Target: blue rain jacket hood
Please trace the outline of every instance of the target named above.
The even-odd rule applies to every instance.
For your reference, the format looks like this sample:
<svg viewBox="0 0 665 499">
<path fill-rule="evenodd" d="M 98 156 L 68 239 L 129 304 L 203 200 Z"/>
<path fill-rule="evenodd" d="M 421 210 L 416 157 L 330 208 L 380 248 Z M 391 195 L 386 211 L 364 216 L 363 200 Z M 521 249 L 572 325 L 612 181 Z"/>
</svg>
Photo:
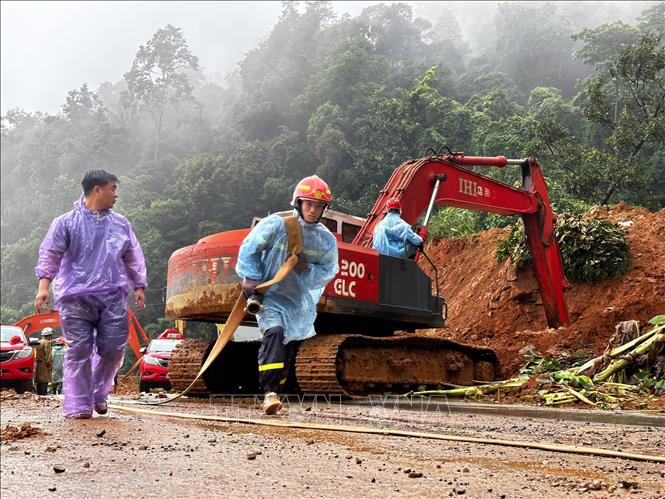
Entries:
<svg viewBox="0 0 665 499">
<path fill-rule="evenodd" d="M 373 249 L 382 254 L 396 257 L 405 258 L 409 254 L 413 252 L 413 249 L 423 243 L 423 239 L 419 236 L 411 229 L 410 225 L 401 218 L 399 213 L 395 211 L 387 213 L 383 220 L 376 225 L 373 234 Z"/>
<path fill-rule="evenodd" d="M 284 344 L 297 340 L 303 340 L 315 335 L 314 324 L 316 317 L 316 306 L 327 284 L 338 273 L 338 256 L 337 241 L 334 235 L 321 223 L 306 223 L 294 209 L 293 215 L 298 219 L 301 227 L 305 258 L 310 267 L 309 272 L 300 272 L 295 269 L 289 273 L 283 281 L 272 286 L 265 295 L 263 311 L 256 316 L 261 332 L 277 326 L 284 328 Z M 288 242 L 284 219 L 278 215 L 271 215 L 261 220 L 244 239 L 241 245 L 235 270 L 239 277 L 256 280 L 260 283 L 273 278 L 287 257 Z"/>
<path fill-rule="evenodd" d="M 96 212 L 87 209 L 84 203 L 85 199 L 83 195 L 74 205 L 73 210 L 55 219 L 39 249 L 39 260 L 35 271 L 38 278 L 47 278 L 52 281 L 56 305 L 65 297 L 81 295 L 99 295 L 120 291 L 127 295 L 131 289 L 146 288 L 147 284 L 145 261 L 142 250 L 130 224 L 125 217 L 109 209 Z"/>
</svg>

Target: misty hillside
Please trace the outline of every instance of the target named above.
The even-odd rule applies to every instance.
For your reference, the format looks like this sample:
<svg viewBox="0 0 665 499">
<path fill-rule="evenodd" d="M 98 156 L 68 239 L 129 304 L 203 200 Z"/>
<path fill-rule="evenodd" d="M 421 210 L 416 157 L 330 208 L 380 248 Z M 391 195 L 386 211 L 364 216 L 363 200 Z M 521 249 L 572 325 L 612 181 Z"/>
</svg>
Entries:
<svg viewBox="0 0 665 499">
<path fill-rule="evenodd" d="M 435 4 L 426 19 L 416 16 L 408 4 L 376 4 L 356 16 L 335 16 L 329 3 L 284 2 L 280 19 L 267 37 L 245 55 L 234 70 L 223 77 L 203 74 L 199 57 L 187 46 L 188 33 L 169 24 L 146 36 L 124 73 L 94 89 L 84 84 L 63 96 L 62 112 L 55 115 L 11 109 L 2 118 L 2 314 L 2 320 L 10 322 L 30 312 L 36 290 L 35 266 L 38 248 L 53 218 L 69 210 L 80 194 L 82 175 L 91 168 L 103 168 L 121 177 L 117 210 L 131 221 L 145 253 L 148 266 L 147 308 L 141 320 L 150 332 L 162 327 L 167 260 L 173 251 L 211 233 L 248 226 L 253 216 L 287 208 L 296 180 L 315 173 L 331 184 L 335 209 L 364 217 L 394 168 L 407 159 L 423 156 L 428 148 L 448 147 L 472 155 L 536 156 L 542 164 L 556 210 L 580 212 L 592 205 L 625 202 L 653 210 L 665 205 L 665 2 L 633 3 L 631 7 L 579 2 Z M 436 236 L 458 235 L 508 223 L 500 217 L 441 208 L 432 221 Z M 491 173 L 512 185 L 518 172 L 508 169 Z"/>
</svg>

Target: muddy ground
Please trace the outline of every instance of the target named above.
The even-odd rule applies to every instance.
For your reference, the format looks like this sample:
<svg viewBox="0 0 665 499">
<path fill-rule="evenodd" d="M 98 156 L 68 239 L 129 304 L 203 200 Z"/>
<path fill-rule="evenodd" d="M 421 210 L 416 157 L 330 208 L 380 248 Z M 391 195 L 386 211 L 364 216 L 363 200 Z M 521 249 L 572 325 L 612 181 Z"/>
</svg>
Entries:
<svg viewBox="0 0 665 499">
<path fill-rule="evenodd" d="M 55 396 L 12 395 L 4 391 L 0 396 L 0 478 L 0 497 L 267 497 L 473 497 L 506 498 L 557 497 L 626 497 L 665 498 L 665 464 L 616 458 L 567 454 L 532 449 L 388 436 L 279 428 L 224 422 L 206 422 L 137 414 L 111 409 L 109 415 L 86 420 L 66 421 L 61 417 L 61 399 Z M 572 322 L 568 327 L 547 330 L 535 279 L 528 269 L 519 270 L 509 263 L 495 262 L 496 241 L 507 236 L 507 230 L 494 229 L 466 239 L 431 241 L 427 250 L 440 270 L 442 288 L 449 306 L 448 328 L 424 332 L 493 348 L 501 359 L 504 377 L 512 376 L 524 360 L 519 351 L 530 345 L 539 353 L 586 352 L 598 355 L 604 350 L 617 322 L 634 319 L 643 322 L 665 311 L 665 249 L 661 243 L 665 227 L 665 210 L 655 213 L 620 205 L 609 210 L 597 210 L 592 214 L 624 224 L 631 247 L 631 266 L 628 275 L 595 284 L 572 283 L 566 297 Z M 290 404 L 288 415 L 275 419 L 366 426 L 479 437 L 587 446 L 665 457 L 665 422 L 656 426 L 610 425 L 593 420 L 579 421 L 402 410 L 307 402 Z M 205 415 L 265 419 L 255 399 L 184 399 L 154 410 Z M 137 407 L 136 382 L 120 389 L 111 402 Z"/>
<path fill-rule="evenodd" d="M 2 431 L 0 496 L 5 497 L 260 497 L 474 497 L 507 498 L 548 497 L 664 497 L 665 471 L 663 464 L 508 447 L 396 437 L 253 426 L 244 424 L 191 421 L 159 416 L 138 415 L 111 409 L 107 416 L 96 416 L 91 420 L 64 421 L 60 415 L 61 401 L 54 396 L 40 398 L 29 394 L 2 398 L 0 418 L 3 429 L 29 422 L 34 434 L 17 440 L 17 433 Z M 614 425 L 597 423 L 451 413 L 445 411 L 430 413 L 374 407 L 352 407 L 321 401 L 290 402 L 288 415 L 272 417 L 285 420 L 368 426 L 472 436 L 588 446 L 665 456 L 665 427 Z M 185 399 L 154 410 L 263 419 L 255 399 Z M 130 396 L 115 396 L 113 402 L 136 406 L 137 400 Z"/>
<path fill-rule="evenodd" d="M 636 320 L 643 324 L 656 315 L 665 313 L 665 246 L 662 241 L 665 230 L 665 209 L 652 213 L 642 208 L 633 208 L 621 203 L 611 208 L 597 207 L 589 213 L 589 217 L 607 219 L 622 226 L 630 245 L 630 269 L 626 275 L 595 283 L 570 282 L 565 297 L 571 321 L 568 327 L 548 329 L 536 280 L 530 267 L 519 269 L 508 261 L 498 263 L 495 255 L 498 241 L 508 237 L 509 229 L 492 229 L 467 238 L 433 240 L 427 246 L 428 253 L 439 270 L 439 284 L 448 304 L 447 328 L 430 330 L 425 334 L 449 337 L 454 340 L 490 347 L 495 350 L 502 364 L 502 375 L 507 378 L 515 374 L 524 362 L 520 350 L 530 345 L 538 353 L 558 356 L 564 353 L 582 354 L 588 357 L 602 354 L 619 321 Z"/>
</svg>

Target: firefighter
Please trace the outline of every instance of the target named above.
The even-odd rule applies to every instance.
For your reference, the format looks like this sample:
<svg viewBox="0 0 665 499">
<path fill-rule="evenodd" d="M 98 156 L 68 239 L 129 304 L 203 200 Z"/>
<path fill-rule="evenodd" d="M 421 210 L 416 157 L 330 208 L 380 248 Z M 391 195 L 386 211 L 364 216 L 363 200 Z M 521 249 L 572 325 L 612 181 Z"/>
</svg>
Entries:
<svg viewBox="0 0 665 499">
<path fill-rule="evenodd" d="M 408 223 L 401 218 L 401 204 L 399 199 L 393 197 L 388 199 L 385 206 L 387 213 L 383 220 L 376 225 L 373 234 L 373 249 L 382 254 L 402 258 L 414 258 L 417 249 L 422 249 L 428 234 L 426 227 L 420 226 L 418 233 L 414 232 Z"/>
<path fill-rule="evenodd" d="M 62 394 L 63 369 L 63 363 L 66 344 L 65 343 L 64 337 L 60 336 L 54 342 L 52 353 L 52 366 L 51 387 L 50 394 Z"/>
<path fill-rule="evenodd" d="M 263 298 L 263 308 L 256 316 L 262 336 L 258 357 L 259 381 L 265 394 L 263 409 L 266 414 L 275 414 L 283 408 L 277 393 L 282 392 L 291 365 L 300 342 L 315 335 L 314 325 L 317 304 L 327 284 L 338 272 L 338 254 L 336 237 L 320 222 L 321 216 L 332 200 L 331 192 L 327 184 L 317 176 L 303 178 L 296 186 L 291 203 L 294 207 L 293 215 L 299 221 L 304 248 L 294 269 L 280 282 L 270 287 Z M 261 220 L 244 239 L 240 248 L 235 272 L 243 279 L 243 292 L 246 297 L 252 297 L 258 284 L 273 278 L 287 257 L 288 241 L 284 219 L 278 215 L 271 215 Z"/>
<path fill-rule="evenodd" d="M 83 195 L 74 205 L 73 210 L 55 219 L 40 247 L 38 264 L 35 271 L 40 283 L 34 304 L 37 312 L 49 302 L 49 283 L 53 281 L 55 303 L 60 312 L 62 331 L 68 346 L 65 352 L 63 367 L 64 417 L 70 419 L 87 419 L 92 417 L 92 411 L 102 414 L 107 413 L 107 396 L 112 386 L 114 377 L 122 364 L 129 331 L 127 304 L 128 293 L 133 289 L 136 309 L 142 311 L 145 303 L 146 271 L 143 253 L 130 223 L 122 216 L 112 211 L 117 197 L 117 177 L 103 170 L 93 170 L 86 173 L 82 181 Z"/>
<path fill-rule="evenodd" d="M 47 395 L 48 387 L 51 381 L 52 359 L 52 340 L 53 329 L 48 327 L 41 330 L 41 339 L 39 345 L 36 349 L 35 381 L 37 393 L 39 395 Z"/>
</svg>

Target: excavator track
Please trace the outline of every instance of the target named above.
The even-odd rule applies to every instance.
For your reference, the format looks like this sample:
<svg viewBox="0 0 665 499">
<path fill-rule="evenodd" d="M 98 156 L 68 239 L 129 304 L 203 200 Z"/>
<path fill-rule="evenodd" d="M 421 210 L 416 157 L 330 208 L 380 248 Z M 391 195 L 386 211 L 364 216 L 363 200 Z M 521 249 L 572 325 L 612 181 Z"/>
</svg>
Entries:
<svg viewBox="0 0 665 499">
<path fill-rule="evenodd" d="M 206 396 L 212 393 L 237 394 L 259 393 L 257 366 L 257 358 L 259 342 L 229 342 L 219 356 L 209 367 L 188 393 L 188 395 Z M 179 392 L 185 390 L 196 377 L 212 349 L 214 342 L 210 340 L 194 339 L 185 339 L 177 345 L 172 354 L 169 364 L 169 378 L 174 391 Z"/>
<path fill-rule="evenodd" d="M 307 394 L 340 394 L 346 396 L 361 396 L 373 393 L 395 392 L 404 393 L 422 386 L 435 387 L 445 385 L 471 385 L 476 381 L 488 382 L 494 380 L 498 374 L 499 364 L 496 355 L 491 349 L 466 345 L 442 338 L 405 335 L 386 337 L 370 337 L 362 335 L 321 335 L 303 342 L 296 357 L 296 376 L 300 389 Z"/>
<path fill-rule="evenodd" d="M 185 390 L 196 377 L 201 367 L 211 348 L 212 342 L 208 340 L 192 339 L 185 339 L 177 345 L 172 354 L 169 364 L 169 378 L 174 391 L 179 392 Z M 194 394 L 208 394 L 209 390 L 203 377 L 195 383 L 189 393 Z"/>
<path fill-rule="evenodd" d="M 477 381 L 487 382 L 495 379 L 498 373 L 498 359 L 491 349 L 462 344 L 442 338 L 405 335 L 386 337 L 372 337 L 353 334 L 349 335 L 320 335 L 303 342 L 298 350 L 295 366 L 295 375 L 299 391 L 309 395 L 336 394 L 349 397 L 388 392 L 404 393 L 422 386 L 433 388 L 449 385 L 471 385 Z M 256 364 L 259 342 L 230 342 L 220 355 L 188 393 L 195 395 L 206 395 L 212 393 L 259 393 Z M 194 380 L 213 345 L 213 341 L 186 339 L 177 346 L 171 357 L 169 377 L 174 390 L 182 391 Z"/>
</svg>

